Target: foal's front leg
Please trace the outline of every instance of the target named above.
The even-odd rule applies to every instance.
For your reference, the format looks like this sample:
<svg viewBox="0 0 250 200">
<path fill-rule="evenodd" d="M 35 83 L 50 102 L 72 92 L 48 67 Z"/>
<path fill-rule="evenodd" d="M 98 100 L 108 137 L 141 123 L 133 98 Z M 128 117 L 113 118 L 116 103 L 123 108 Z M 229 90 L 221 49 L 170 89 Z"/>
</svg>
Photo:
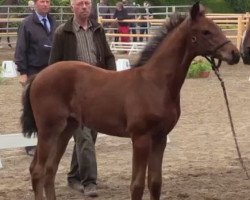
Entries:
<svg viewBox="0 0 250 200">
<path fill-rule="evenodd" d="M 165 134 L 160 136 L 158 135 L 152 139 L 151 151 L 149 156 L 148 173 L 148 185 L 150 192 L 150 200 L 159 200 L 160 198 L 161 193 L 162 177 L 162 164 L 163 156 L 166 145 L 167 140 Z"/>
<path fill-rule="evenodd" d="M 145 185 L 145 177 L 148 160 L 148 157 L 150 149 L 150 137 L 146 134 L 142 135 L 134 135 L 132 136 L 133 148 L 133 154 L 132 173 L 132 179 L 130 188 L 131 192 L 131 200 L 141 200 L 142 198 Z"/>
</svg>

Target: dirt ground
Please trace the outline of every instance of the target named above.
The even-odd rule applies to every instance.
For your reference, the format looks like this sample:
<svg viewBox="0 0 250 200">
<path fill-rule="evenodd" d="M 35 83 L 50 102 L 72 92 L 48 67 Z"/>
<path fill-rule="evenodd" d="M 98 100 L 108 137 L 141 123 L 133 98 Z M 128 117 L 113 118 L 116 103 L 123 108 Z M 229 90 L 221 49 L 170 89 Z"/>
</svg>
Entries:
<svg viewBox="0 0 250 200">
<path fill-rule="evenodd" d="M 209 78 L 203 79 L 187 79 L 181 92 L 181 101 L 182 113 L 178 124 L 170 134 L 171 143 L 166 147 L 163 164 L 163 174 L 162 199 L 177 200 L 250 200 L 250 180 L 247 180 L 238 160 L 234 142 L 230 128 L 227 112 L 220 84 L 215 75 L 211 74 Z M 98 138 L 96 148 L 98 164 L 98 187 L 99 197 L 95 200 L 129 200 L 129 187 L 131 176 L 131 143 L 129 139 L 106 136 Z M 250 84 L 249 80 L 250 68 L 241 63 L 234 66 L 229 66 L 225 64 L 221 67 L 221 73 L 226 85 L 237 136 L 244 161 L 250 174 L 250 139 L 249 135 L 250 129 Z M 0 157 L 4 166 L 0 171 L 0 200 L 32 200 L 33 196 L 28 169 L 31 161 L 30 157 L 26 156 L 22 148 L 10 149 L 0 150 Z M 0 84 L 0 134 L 20 133 L 19 119 L 21 106 L 20 99 L 22 89 L 18 84 L 16 79 L 8 79 Z M 67 187 L 66 178 L 70 163 L 72 148 L 72 143 L 70 143 L 61 161 L 56 180 L 56 190 L 58 199 L 62 200 L 77 199 L 84 199 L 83 194 L 73 191 Z M 143 199 L 149 200 L 149 194 L 146 188 Z M 12 58 L 9 54 L 5 56 L 5 60 Z"/>
</svg>

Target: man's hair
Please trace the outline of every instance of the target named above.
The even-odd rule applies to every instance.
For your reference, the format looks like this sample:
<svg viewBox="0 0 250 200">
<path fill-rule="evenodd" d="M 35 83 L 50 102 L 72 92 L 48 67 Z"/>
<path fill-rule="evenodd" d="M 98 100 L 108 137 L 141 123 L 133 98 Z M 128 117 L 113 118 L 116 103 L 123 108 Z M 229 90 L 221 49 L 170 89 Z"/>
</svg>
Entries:
<svg viewBox="0 0 250 200">
<path fill-rule="evenodd" d="M 70 5 L 72 6 L 76 0 L 70 0 Z M 92 3 L 92 0 L 89 1 Z"/>
<path fill-rule="evenodd" d="M 121 7 L 122 9 L 123 7 L 123 3 L 121 2 L 117 2 L 116 5 L 117 6 Z"/>
<path fill-rule="evenodd" d="M 33 3 L 35 3 L 39 0 L 31 0 L 35 2 Z M 50 0 L 50 3 L 52 3 L 52 0 Z"/>
</svg>

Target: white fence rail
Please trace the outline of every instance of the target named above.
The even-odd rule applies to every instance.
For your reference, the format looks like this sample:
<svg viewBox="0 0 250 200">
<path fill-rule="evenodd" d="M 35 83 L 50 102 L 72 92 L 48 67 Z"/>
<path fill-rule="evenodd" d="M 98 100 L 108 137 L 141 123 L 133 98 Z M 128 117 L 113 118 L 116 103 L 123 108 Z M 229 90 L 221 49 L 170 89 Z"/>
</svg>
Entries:
<svg viewBox="0 0 250 200">
<path fill-rule="evenodd" d="M 28 6 L 0 6 L 0 37 L 11 37 L 15 38 L 17 35 L 17 30 L 20 23 L 23 18 L 30 13 Z M 248 22 L 250 17 L 249 13 L 241 14 L 233 14 L 209 13 L 208 16 L 212 19 L 226 31 L 234 31 L 234 34 L 230 34 L 226 33 L 227 37 L 234 40 L 236 39 L 237 47 L 239 47 L 244 30 Z M 147 30 L 149 34 L 144 34 L 143 38 L 144 37 L 151 37 L 157 27 L 159 27 L 162 23 L 162 21 L 169 17 L 169 15 L 176 11 L 185 13 L 189 10 L 190 6 L 186 5 L 184 6 L 151 6 L 146 9 L 151 11 L 150 15 L 155 19 L 147 20 Z M 103 24 L 105 29 L 107 33 L 106 36 L 110 38 L 118 36 L 112 32 L 117 29 L 109 25 L 105 26 L 105 23 L 111 24 L 115 20 L 109 19 L 105 19 L 109 14 L 111 19 L 112 18 L 115 6 L 105 6 L 110 9 L 110 13 L 101 13 L 103 6 L 97 5 L 97 16 L 101 24 Z M 138 34 L 141 28 L 140 23 L 146 22 L 137 18 L 142 14 L 146 15 L 145 14 L 145 7 L 137 5 L 126 8 L 133 8 L 133 13 L 128 13 L 134 17 L 134 19 L 124 20 L 130 23 L 134 23 L 136 25 L 134 27 L 130 27 L 130 30 L 136 30 L 128 37 L 140 37 Z M 51 12 L 51 13 L 56 19 L 59 23 L 63 23 L 73 15 L 69 6 L 53 6 Z M 11 44 L 16 43 L 12 39 Z M 2 26 L 4 22 L 5 26 Z"/>
<path fill-rule="evenodd" d="M 136 54 L 137 54 L 143 50 L 146 45 L 146 43 L 142 42 L 111 42 L 110 44 L 110 48 L 112 52 L 116 53 L 117 52 L 121 52 L 125 51 L 129 54 L 127 55 Z"/>
<path fill-rule="evenodd" d="M 0 6 L 0 32 L 1 32 L 9 33 L 10 38 L 11 37 L 16 35 L 10 34 L 14 32 L 16 33 L 19 25 L 22 19 L 32 12 L 28 6 L 21 5 L 23 6 L 16 5 L 6 6 L 1 5 L 3 6 Z M 147 7 L 153 11 L 152 16 L 154 16 L 158 18 L 165 18 L 175 11 L 179 11 L 181 12 L 186 11 L 188 10 L 190 6 L 187 5 L 183 6 L 153 6 Z M 53 6 L 52 5 L 50 14 L 56 19 L 58 23 L 63 23 L 67 20 L 72 16 L 72 14 L 70 6 Z M 97 18 L 105 16 L 110 16 L 111 19 L 113 15 L 115 10 L 115 6 L 105 6 L 105 8 L 109 8 L 110 12 L 111 13 L 102 13 L 101 11 L 104 6 L 99 6 L 99 4 L 97 4 Z M 136 9 L 136 13 L 129 13 L 129 15 L 133 15 L 133 16 L 137 17 L 144 13 L 145 7 L 137 5 L 135 6 L 131 6 L 127 8 L 134 8 L 135 11 Z M 5 23 L 4 27 L 3 23 Z"/>
<path fill-rule="evenodd" d="M 37 138 L 28 138 L 24 137 L 22 133 L 17 133 L 15 134 L 6 134 L 0 135 L 0 150 L 2 149 L 15 148 L 28 146 L 32 146 L 37 144 Z"/>
<path fill-rule="evenodd" d="M 8 134 L 0 135 L 0 150 L 2 149 L 15 148 L 28 146 L 32 146 L 37 144 L 37 138 L 25 138 L 22 133 L 19 133 L 15 134 Z M 0 158 L 0 169 L 3 168 L 3 167 L 1 160 L 1 156 Z"/>
</svg>

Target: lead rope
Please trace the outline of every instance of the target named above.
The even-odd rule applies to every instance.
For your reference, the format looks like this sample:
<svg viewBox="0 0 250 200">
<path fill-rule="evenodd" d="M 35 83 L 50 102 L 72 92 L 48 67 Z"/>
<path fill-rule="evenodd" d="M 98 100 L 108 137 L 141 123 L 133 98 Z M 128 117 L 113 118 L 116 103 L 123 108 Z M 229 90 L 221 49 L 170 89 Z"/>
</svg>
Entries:
<svg viewBox="0 0 250 200">
<path fill-rule="evenodd" d="M 228 99 L 224 82 L 220 76 L 218 69 L 221 64 L 221 60 L 218 60 L 218 62 L 216 65 L 215 60 L 213 57 L 210 58 L 206 56 L 205 57 L 210 63 L 215 74 L 219 80 L 221 84 L 223 91 L 224 96 L 227 108 L 229 120 L 230 122 L 231 129 L 233 136 L 236 147 L 239 160 L 244 171 L 246 175 L 247 179 L 250 179 L 247 169 L 241 155 L 240 149 L 239 147 L 237 138 L 236 133 L 235 131 L 233 122 Z"/>
</svg>

